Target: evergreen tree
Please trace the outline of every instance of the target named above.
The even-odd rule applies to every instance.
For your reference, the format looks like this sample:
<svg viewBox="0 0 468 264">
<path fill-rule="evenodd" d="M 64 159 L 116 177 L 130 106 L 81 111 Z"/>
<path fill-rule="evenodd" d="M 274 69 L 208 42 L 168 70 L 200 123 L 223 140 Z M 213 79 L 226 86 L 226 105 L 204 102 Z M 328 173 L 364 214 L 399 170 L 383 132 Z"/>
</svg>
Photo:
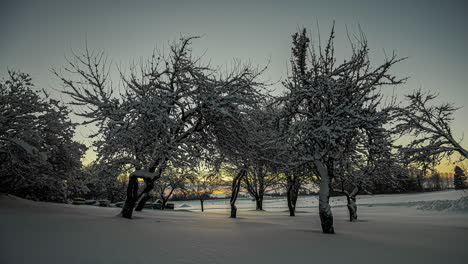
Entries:
<svg viewBox="0 0 468 264">
<path fill-rule="evenodd" d="M 455 171 L 454 178 L 454 185 L 456 190 L 461 189 L 465 189 L 466 187 L 465 180 L 466 182 L 466 177 L 463 170 L 458 166 L 456 166 L 454 170 Z"/>
</svg>

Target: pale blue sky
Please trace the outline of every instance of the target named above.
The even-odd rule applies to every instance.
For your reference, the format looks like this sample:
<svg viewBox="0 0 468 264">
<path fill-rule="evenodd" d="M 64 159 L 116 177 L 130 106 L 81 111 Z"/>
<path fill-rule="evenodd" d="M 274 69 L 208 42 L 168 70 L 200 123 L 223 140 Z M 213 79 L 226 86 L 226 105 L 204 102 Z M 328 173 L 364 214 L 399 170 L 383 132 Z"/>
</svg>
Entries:
<svg viewBox="0 0 468 264">
<path fill-rule="evenodd" d="M 167 47 L 168 42 L 176 40 L 181 35 L 203 35 L 202 39 L 195 41 L 194 48 L 196 53 L 206 52 L 205 58 L 215 65 L 230 63 L 234 57 L 262 65 L 270 61 L 270 67 L 265 76 L 273 81 L 282 79 L 286 74 L 290 50 L 291 35 L 301 26 L 316 30 L 316 20 L 319 24 L 322 36 L 326 36 L 332 21 L 336 20 L 338 55 L 349 55 L 349 46 L 345 37 L 345 26 L 355 33 L 359 23 L 367 36 L 374 61 L 381 62 L 385 50 L 388 54 L 394 50 L 401 56 L 409 56 L 408 60 L 395 67 L 395 74 L 412 77 L 407 84 L 398 89 L 398 94 L 419 88 L 440 92 L 441 99 L 465 107 L 457 112 L 454 128 L 458 135 L 467 130 L 468 70 L 467 58 L 468 36 L 465 28 L 468 24 L 467 5 L 464 1 L 376 1 L 369 0 L 351 1 L 344 0 L 314 1 L 291 0 L 287 1 L 176 1 L 103 1 L 86 0 L 78 1 L 60 1 L 46 0 L 40 1 L 0 0 L 0 75 L 4 76 L 7 68 L 20 70 L 31 74 L 37 86 L 49 90 L 60 88 L 60 84 L 48 70 L 52 67 L 58 68 L 65 64 L 64 55 L 70 55 L 70 49 L 77 51 L 83 48 L 86 38 L 91 49 L 103 50 L 117 63 L 125 65 L 132 61 L 149 56 L 155 47 Z M 80 133 L 85 134 L 83 128 Z"/>
</svg>

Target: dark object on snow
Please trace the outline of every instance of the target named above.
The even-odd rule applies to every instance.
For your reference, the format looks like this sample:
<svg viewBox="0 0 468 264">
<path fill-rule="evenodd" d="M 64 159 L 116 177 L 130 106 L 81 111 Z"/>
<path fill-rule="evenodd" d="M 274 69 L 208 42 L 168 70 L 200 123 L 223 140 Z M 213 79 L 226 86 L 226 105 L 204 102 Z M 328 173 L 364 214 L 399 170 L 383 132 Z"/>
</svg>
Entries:
<svg viewBox="0 0 468 264">
<path fill-rule="evenodd" d="M 173 210 L 174 208 L 174 204 L 170 203 L 165 204 L 164 209 L 163 206 L 163 202 L 160 200 L 158 200 L 152 204 L 152 208 L 154 209 L 163 210 L 165 209 L 169 209 Z"/>
<path fill-rule="evenodd" d="M 152 208 L 155 209 L 161 210 L 162 208 L 163 201 L 162 203 L 162 201 L 158 199 L 159 200 L 157 200 L 152 204 Z"/>
<path fill-rule="evenodd" d="M 455 171 L 454 176 L 454 186 L 456 190 L 468 188 L 466 182 L 465 184 L 466 178 L 464 171 L 458 166 L 456 166 L 454 170 Z"/>
<path fill-rule="evenodd" d="M 110 203 L 108 200 L 99 200 L 99 206 L 102 207 L 109 207 Z"/>
<path fill-rule="evenodd" d="M 85 199 L 81 198 L 74 198 L 72 204 L 77 205 L 81 205 L 85 204 Z"/>
<path fill-rule="evenodd" d="M 161 210 L 162 208 L 162 201 L 158 199 L 159 200 L 155 201 L 152 205 L 152 208 L 155 209 Z"/>
</svg>

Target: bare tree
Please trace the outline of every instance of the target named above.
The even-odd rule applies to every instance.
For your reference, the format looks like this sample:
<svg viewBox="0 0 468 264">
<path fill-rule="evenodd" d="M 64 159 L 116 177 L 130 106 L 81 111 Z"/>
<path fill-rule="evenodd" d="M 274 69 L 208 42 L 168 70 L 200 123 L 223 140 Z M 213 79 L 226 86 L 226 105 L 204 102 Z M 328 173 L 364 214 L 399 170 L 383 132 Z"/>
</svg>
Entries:
<svg viewBox="0 0 468 264">
<path fill-rule="evenodd" d="M 294 171 L 296 172 L 287 172 L 285 173 L 286 179 L 286 183 L 287 193 L 286 191 L 287 199 L 287 203 L 290 216 L 295 216 L 296 206 L 297 200 L 299 195 L 299 191 L 301 187 L 304 176 L 298 171 Z"/>
<path fill-rule="evenodd" d="M 263 202 L 264 196 L 266 191 L 274 186 L 278 183 L 279 179 L 279 174 L 269 172 L 266 167 L 260 163 L 256 163 L 252 165 L 249 171 L 244 178 L 246 189 L 251 196 L 255 199 L 256 205 L 256 210 L 263 211 Z"/>
<path fill-rule="evenodd" d="M 204 201 L 209 198 L 212 193 L 218 188 L 219 182 L 219 174 L 217 169 L 211 171 L 207 168 L 199 168 L 197 171 L 193 172 L 187 177 L 188 181 L 184 189 L 185 192 L 192 197 L 196 197 L 200 201 L 201 211 L 204 212 Z"/>
<path fill-rule="evenodd" d="M 261 100 L 258 108 L 250 113 L 248 122 L 249 132 L 244 135 L 248 137 L 248 144 L 252 147 L 244 149 L 244 157 L 249 157 L 250 165 L 247 173 L 244 178 L 245 186 L 249 194 L 255 199 L 256 205 L 256 210 L 263 210 L 263 199 L 266 191 L 276 185 L 280 180 L 279 168 L 285 163 L 281 156 L 284 147 L 279 139 L 280 136 L 279 123 L 281 116 L 280 110 L 276 105 L 276 100 L 268 98 L 267 100 Z"/>
<path fill-rule="evenodd" d="M 176 190 L 183 190 L 185 187 L 185 182 L 188 177 L 186 170 L 182 169 L 169 168 L 165 170 L 165 171 L 159 179 L 155 182 L 155 186 L 153 190 L 156 194 L 155 196 L 161 199 L 161 208 L 163 211 L 166 207 L 168 201 Z M 138 207 L 141 205 L 140 202 L 135 210 L 142 210 Z M 148 196 L 152 197 L 151 195 Z"/>
<path fill-rule="evenodd" d="M 399 109 L 400 114 L 399 119 L 400 123 L 396 126 L 396 130 L 403 134 L 411 134 L 415 138 L 406 146 L 401 146 L 402 151 L 410 162 L 415 162 L 420 163 L 429 162 L 435 164 L 439 163 L 444 157 L 449 157 L 455 152 L 459 153 L 462 159 L 468 158 L 468 151 L 460 145 L 460 142 L 455 139 L 450 126 L 453 120 L 453 114 L 458 109 L 449 103 L 434 105 L 432 103 L 438 96 L 431 93 L 423 93 L 420 89 L 411 94 L 406 96 L 408 101 L 408 105 Z"/>
<path fill-rule="evenodd" d="M 329 202 L 331 180 L 335 177 L 335 164 L 341 157 L 347 138 L 357 136 L 359 131 L 373 128 L 376 124 L 373 120 L 380 117 L 379 110 L 381 95 L 379 88 L 386 85 L 396 85 L 402 83 L 405 79 L 398 79 L 389 73 L 391 67 L 401 60 L 394 54 L 382 64 L 372 68 L 369 58 L 369 50 L 366 38 L 362 32 L 356 43 L 351 42 L 352 53 L 349 59 L 340 64 L 336 64 L 336 60 L 333 41 L 335 32 L 333 27 L 324 49 L 320 44 L 316 47 L 310 48 L 310 41 L 305 29 L 293 35 L 292 60 L 292 74 L 284 84 L 288 91 L 284 98 L 287 112 L 290 120 L 290 135 L 294 137 L 294 147 L 301 152 L 299 163 L 309 164 L 320 179 L 319 210 L 323 233 L 334 233 L 333 218 Z"/>
</svg>

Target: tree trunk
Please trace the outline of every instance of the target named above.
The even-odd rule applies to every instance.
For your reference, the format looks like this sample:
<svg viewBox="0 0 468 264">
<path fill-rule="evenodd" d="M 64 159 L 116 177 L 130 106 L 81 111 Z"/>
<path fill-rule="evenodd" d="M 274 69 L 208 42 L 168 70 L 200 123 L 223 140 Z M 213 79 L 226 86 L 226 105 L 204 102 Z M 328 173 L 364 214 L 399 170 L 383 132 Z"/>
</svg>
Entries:
<svg viewBox="0 0 468 264">
<path fill-rule="evenodd" d="M 235 205 L 240 189 L 240 187 L 242 179 L 246 173 L 246 168 L 242 168 L 233 180 L 232 184 L 231 199 L 230 198 L 231 213 L 230 217 L 232 218 L 236 218 L 237 208 Z"/>
<path fill-rule="evenodd" d="M 256 210 L 259 211 L 263 211 L 263 197 L 256 197 Z"/>
<path fill-rule="evenodd" d="M 154 185 L 154 183 L 150 180 L 145 180 L 145 184 L 146 184 L 145 188 L 142 193 L 141 197 L 135 209 L 137 211 L 141 211 L 144 207 L 147 201 L 153 197 L 150 195 L 150 191 L 153 189 Z"/>
<path fill-rule="evenodd" d="M 292 205 L 293 207 L 295 211 L 296 207 L 298 196 L 297 190 L 293 190 L 293 195 L 292 199 L 291 203 L 292 201 Z"/>
<path fill-rule="evenodd" d="M 287 194 L 287 199 L 288 207 L 290 215 L 291 216 L 295 216 L 295 208 L 292 202 L 291 196 L 292 194 L 291 195 L 292 189 L 292 187 L 288 187 Z"/>
<path fill-rule="evenodd" d="M 289 173 L 287 176 L 287 182 L 288 186 L 287 193 L 287 199 L 288 207 L 290 214 L 290 216 L 295 216 L 296 203 L 297 201 L 299 189 L 299 180 L 297 177 L 291 176 Z"/>
<path fill-rule="evenodd" d="M 293 191 L 293 187 L 292 180 L 288 174 L 287 179 L 288 184 L 287 193 L 287 199 L 288 207 L 290 215 L 291 216 L 295 216 L 295 207 L 293 204 L 292 197 Z"/>
<path fill-rule="evenodd" d="M 334 234 L 333 217 L 329 203 L 330 189 L 330 175 L 329 173 L 331 168 L 327 168 L 321 161 L 316 161 L 314 162 L 321 179 L 319 194 L 319 212 L 321 223 L 323 233 Z"/>
<path fill-rule="evenodd" d="M 144 207 L 147 201 L 153 197 L 148 193 L 143 193 L 143 195 L 135 208 L 135 211 L 142 211 L 142 210 Z"/>
<path fill-rule="evenodd" d="M 237 210 L 237 206 L 236 208 L 235 204 L 231 203 L 231 211 L 230 218 L 236 218 Z"/>
<path fill-rule="evenodd" d="M 149 192 L 153 187 L 155 180 L 159 178 L 165 168 L 165 164 L 166 160 L 165 159 L 163 165 L 159 166 L 158 171 L 158 176 L 150 180 L 145 180 L 146 186 L 142 193 L 138 196 L 138 177 L 130 177 L 127 189 L 127 197 L 121 213 L 122 217 L 131 219 L 133 213 L 133 209 L 134 209 L 137 202 L 143 195 L 149 194 Z M 158 163 L 159 165 L 159 160 L 151 165 L 148 171 L 151 172 L 155 172 Z M 136 167 L 137 170 L 141 168 Z M 144 202 L 142 207 L 144 207 Z"/>
<path fill-rule="evenodd" d="M 164 193 L 161 193 L 162 202 L 161 207 L 161 208 L 163 211 L 166 207 L 168 201 L 172 194 L 175 189 L 175 187 L 171 187 L 171 191 L 169 193 L 166 197 L 164 197 Z"/>
<path fill-rule="evenodd" d="M 162 198 L 161 210 L 165 210 L 168 199 L 169 198 L 164 199 L 166 198 Z"/>
<path fill-rule="evenodd" d="M 259 183 L 258 188 L 258 197 L 256 197 L 256 210 L 263 211 L 263 201 L 265 190 L 264 174 L 261 175 L 263 176 L 258 179 Z"/>
<path fill-rule="evenodd" d="M 201 204 L 201 211 L 204 212 L 204 202 L 201 198 L 200 202 Z"/>
<path fill-rule="evenodd" d="M 349 217 L 351 222 L 356 221 L 357 221 L 357 209 L 356 200 L 356 196 L 347 196 L 347 206 L 349 213 Z"/>
<path fill-rule="evenodd" d="M 138 178 L 136 177 L 131 177 L 128 184 L 127 191 L 127 197 L 121 212 L 122 217 L 126 218 L 131 219 L 132 217 L 133 210 L 137 201 L 138 195 Z"/>
</svg>

